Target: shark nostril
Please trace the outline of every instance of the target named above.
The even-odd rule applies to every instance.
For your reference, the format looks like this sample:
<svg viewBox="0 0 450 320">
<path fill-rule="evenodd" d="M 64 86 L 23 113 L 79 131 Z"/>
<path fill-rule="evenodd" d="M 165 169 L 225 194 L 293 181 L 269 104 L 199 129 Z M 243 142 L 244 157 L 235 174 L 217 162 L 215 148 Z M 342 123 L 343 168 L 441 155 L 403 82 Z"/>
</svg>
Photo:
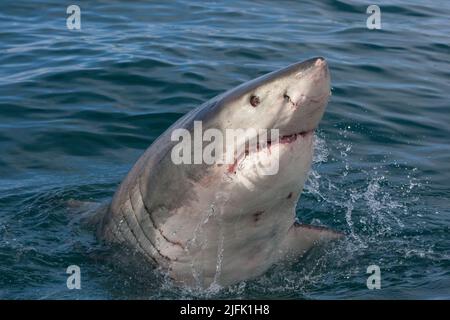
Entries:
<svg viewBox="0 0 450 320">
<path fill-rule="evenodd" d="M 260 98 L 258 96 L 254 95 L 253 94 L 250 98 L 250 104 L 254 107 L 258 106 L 260 103 Z"/>
</svg>

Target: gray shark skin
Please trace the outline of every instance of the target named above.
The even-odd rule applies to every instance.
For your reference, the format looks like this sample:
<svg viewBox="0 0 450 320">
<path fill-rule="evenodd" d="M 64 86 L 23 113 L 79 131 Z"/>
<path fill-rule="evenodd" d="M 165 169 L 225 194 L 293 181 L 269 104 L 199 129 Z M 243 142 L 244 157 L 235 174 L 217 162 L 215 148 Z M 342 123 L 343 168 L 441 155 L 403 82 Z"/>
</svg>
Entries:
<svg viewBox="0 0 450 320">
<path fill-rule="evenodd" d="M 152 144 L 140 158 L 118 188 L 107 211 L 103 217 L 98 230 L 99 237 L 105 242 L 115 243 L 140 253 L 149 261 L 165 272 L 177 283 L 184 286 L 208 288 L 212 285 L 225 286 L 256 277 L 262 274 L 275 263 L 283 259 L 299 257 L 319 243 L 340 238 L 343 234 L 324 228 L 295 224 L 295 208 L 308 175 L 312 163 L 314 130 L 321 120 L 330 96 L 330 76 L 326 60 L 320 57 L 294 64 L 245 83 L 214 98 L 188 113 L 176 122 Z M 202 121 L 203 130 L 214 128 L 223 132 L 227 129 L 279 129 L 280 140 L 273 142 L 266 149 L 248 153 L 233 164 L 175 164 L 171 158 L 172 148 L 180 141 L 172 141 L 171 134 L 177 128 L 187 129 L 193 135 L 194 121 Z M 266 152 L 262 155 L 269 158 L 275 149 L 278 153 L 279 169 L 276 175 L 262 175 L 258 170 L 260 153 Z"/>
</svg>

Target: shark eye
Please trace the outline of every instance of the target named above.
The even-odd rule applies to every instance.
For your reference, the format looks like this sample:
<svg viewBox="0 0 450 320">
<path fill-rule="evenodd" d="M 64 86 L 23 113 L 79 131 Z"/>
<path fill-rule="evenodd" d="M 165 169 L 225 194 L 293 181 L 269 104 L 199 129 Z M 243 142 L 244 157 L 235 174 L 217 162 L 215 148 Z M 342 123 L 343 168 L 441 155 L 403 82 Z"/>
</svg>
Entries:
<svg viewBox="0 0 450 320">
<path fill-rule="evenodd" d="M 254 107 L 258 106 L 260 103 L 260 98 L 258 96 L 254 95 L 253 94 L 250 98 L 250 104 Z"/>
</svg>

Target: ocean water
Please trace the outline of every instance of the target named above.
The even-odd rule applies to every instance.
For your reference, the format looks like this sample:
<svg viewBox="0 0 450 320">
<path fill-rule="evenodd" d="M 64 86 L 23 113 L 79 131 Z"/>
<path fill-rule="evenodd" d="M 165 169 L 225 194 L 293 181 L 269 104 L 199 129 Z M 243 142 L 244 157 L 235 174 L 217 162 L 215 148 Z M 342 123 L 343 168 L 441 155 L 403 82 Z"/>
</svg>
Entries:
<svg viewBox="0 0 450 320">
<path fill-rule="evenodd" d="M 369 30 L 366 25 L 368 1 L 180 1 L 81 1 L 81 30 L 67 30 L 67 2 L 41 1 L 0 2 L 0 299 L 127 299 L 220 298 L 354 299 L 450 299 L 450 98 L 450 1 L 378 1 L 381 11 L 381 30 Z M 346 240 L 313 251 L 292 265 L 277 264 L 263 276 L 230 287 L 199 290 L 178 289 L 162 275 L 144 266 L 124 268 L 127 259 L 99 244 L 92 229 L 81 219 L 97 205 L 109 201 L 118 185 L 143 151 L 174 121 L 206 100 L 241 83 L 286 65 L 319 55 L 328 60 L 332 77 L 332 97 L 316 136 L 316 151 L 313 168 L 297 210 L 298 218 L 303 222 L 329 226 L 347 233 Z M 66 269 L 70 264 L 81 267 L 81 290 L 68 290 Z M 367 267 L 378 265 L 381 273 L 381 289 L 367 289 Z"/>
</svg>

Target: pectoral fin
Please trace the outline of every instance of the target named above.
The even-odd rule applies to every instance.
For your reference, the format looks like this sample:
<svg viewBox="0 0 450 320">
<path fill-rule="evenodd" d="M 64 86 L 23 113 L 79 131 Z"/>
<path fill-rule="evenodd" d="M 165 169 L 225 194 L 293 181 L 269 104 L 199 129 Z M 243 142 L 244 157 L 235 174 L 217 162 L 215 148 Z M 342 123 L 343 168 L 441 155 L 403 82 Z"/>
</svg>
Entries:
<svg viewBox="0 0 450 320">
<path fill-rule="evenodd" d="M 324 227 L 302 224 L 296 222 L 291 227 L 280 249 L 280 254 L 289 257 L 295 257 L 303 255 L 313 247 L 329 241 L 336 240 L 343 238 L 345 234 Z"/>
</svg>

